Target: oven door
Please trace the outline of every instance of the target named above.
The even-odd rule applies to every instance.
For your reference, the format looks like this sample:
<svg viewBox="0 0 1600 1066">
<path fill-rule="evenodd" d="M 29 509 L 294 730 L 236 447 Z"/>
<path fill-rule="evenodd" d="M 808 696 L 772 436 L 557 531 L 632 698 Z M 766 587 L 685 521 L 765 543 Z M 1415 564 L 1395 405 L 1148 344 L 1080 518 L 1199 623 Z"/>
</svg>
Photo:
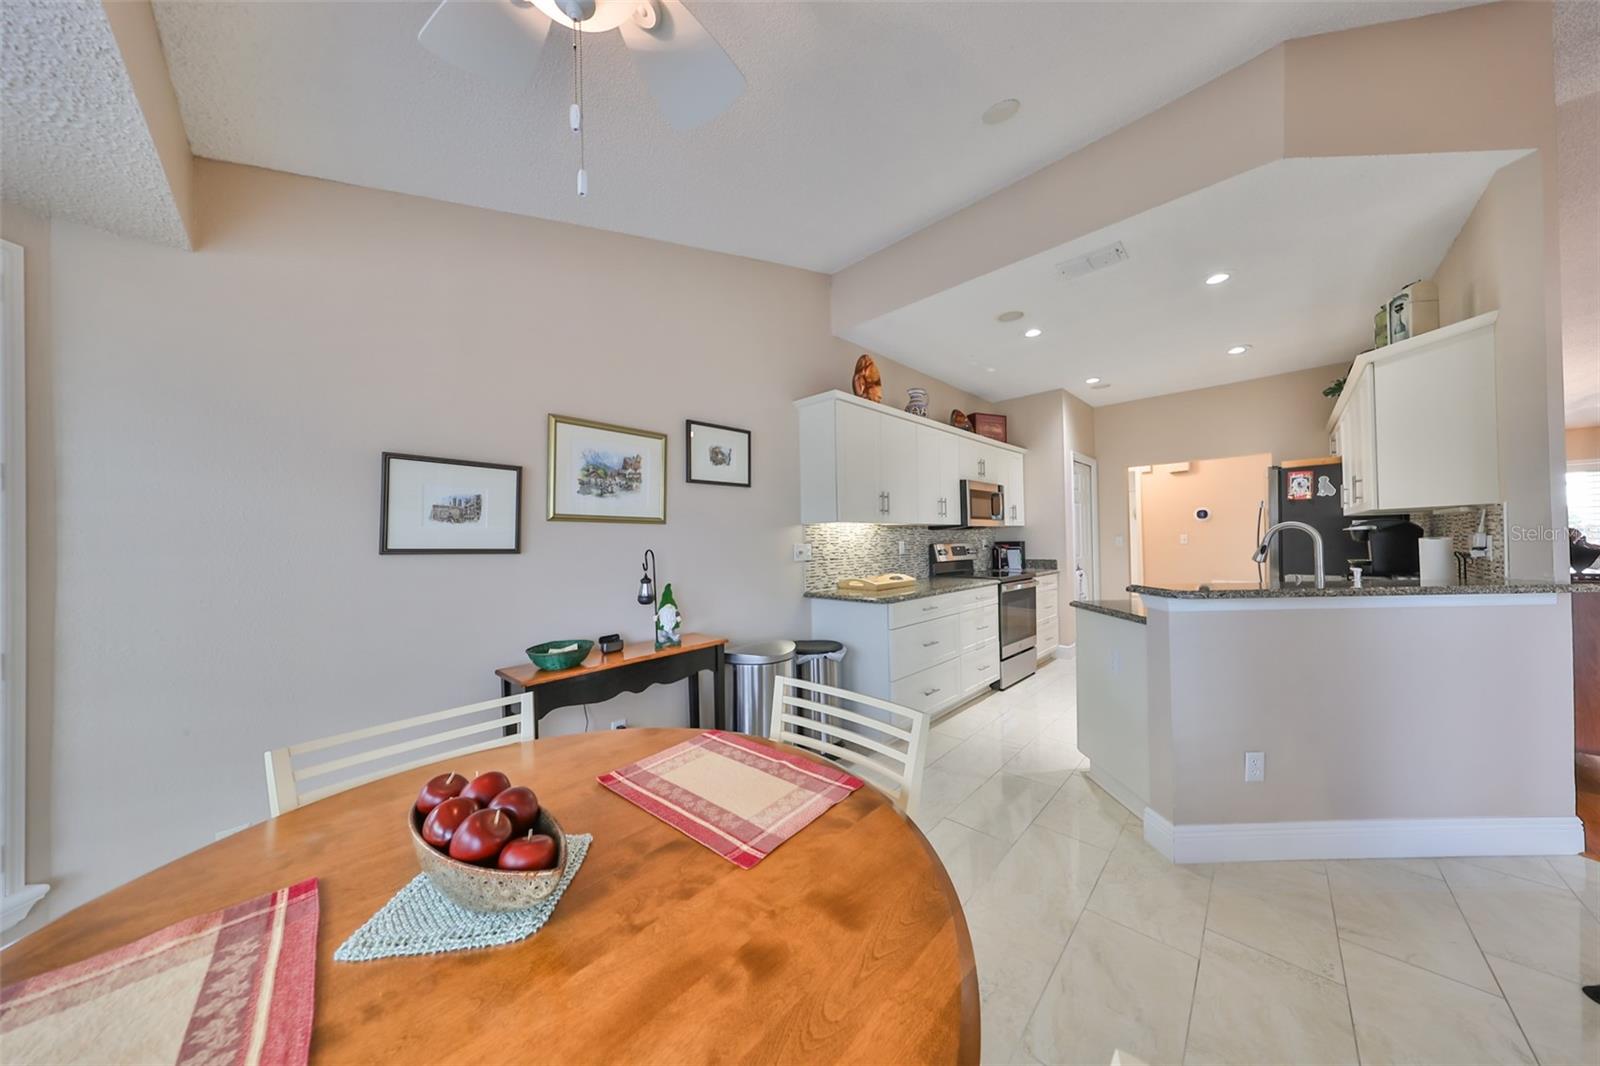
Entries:
<svg viewBox="0 0 1600 1066">
<path fill-rule="evenodd" d="M 1037 582 L 1031 579 L 1001 584 L 999 595 L 1001 656 L 1005 658 L 1036 647 L 1036 614 Z"/>
<path fill-rule="evenodd" d="M 962 525 L 966 527 L 979 527 L 1000 526 L 1004 524 L 1005 506 L 1002 486 L 997 484 L 963 480 L 961 486 Z"/>
</svg>

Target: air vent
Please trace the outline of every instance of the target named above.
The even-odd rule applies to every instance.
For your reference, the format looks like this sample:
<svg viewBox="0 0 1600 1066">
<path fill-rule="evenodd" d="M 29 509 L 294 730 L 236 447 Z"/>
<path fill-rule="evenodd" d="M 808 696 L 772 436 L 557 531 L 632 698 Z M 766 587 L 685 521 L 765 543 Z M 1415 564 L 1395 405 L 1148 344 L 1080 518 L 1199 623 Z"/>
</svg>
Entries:
<svg viewBox="0 0 1600 1066">
<path fill-rule="evenodd" d="M 1056 269 L 1057 275 L 1066 280 L 1072 280 L 1090 273 L 1120 264 L 1129 258 L 1129 254 L 1121 241 L 1083 256 L 1075 257 L 1057 264 Z"/>
</svg>

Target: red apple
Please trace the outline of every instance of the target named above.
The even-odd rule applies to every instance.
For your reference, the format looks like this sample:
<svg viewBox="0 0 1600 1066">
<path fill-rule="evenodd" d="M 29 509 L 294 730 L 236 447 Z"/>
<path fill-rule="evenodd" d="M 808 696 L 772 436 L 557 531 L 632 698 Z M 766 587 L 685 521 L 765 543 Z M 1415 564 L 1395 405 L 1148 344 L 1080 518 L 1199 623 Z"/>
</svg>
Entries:
<svg viewBox="0 0 1600 1066">
<path fill-rule="evenodd" d="M 416 809 L 425 815 L 446 800 L 459 796 L 468 784 L 468 779 L 457 773 L 451 772 L 433 778 L 424 785 L 416 802 Z"/>
<path fill-rule="evenodd" d="M 531 789 L 524 786 L 516 786 L 499 793 L 488 806 L 492 809 L 504 809 L 513 819 L 515 833 L 525 833 L 535 826 L 540 810 L 540 805 L 536 795 Z"/>
<path fill-rule="evenodd" d="M 492 771 L 474 777 L 461 794 L 478 802 L 480 806 L 486 806 L 500 793 L 511 787 L 510 779 L 503 772 Z"/>
<path fill-rule="evenodd" d="M 556 864 L 558 851 L 555 840 L 547 835 L 530 833 L 526 836 L 514 839 L 505 844 L 499 855 L 497 867 L 507 870 L 535 870 L 550 869 Z"/>
<path fill-rule="evenodd" d="M 468 816 L 456 830 L 450 841 L 448 853 L 451 858 L 470 863 L 485 863 L 493 859 L 511 837 L 513 829 L 512 819 L 503 809 L 479 810 Z"/>
<path fill-rule="evenodd" d="M 425 841 L 436 848 L 444 848 L 449 845 L 454 835 L 465 820 L 480 809 L 477 802 L 462 795 L 443 801 L 429 813 L 422 824 L 421 835 Z"/>
</svg>

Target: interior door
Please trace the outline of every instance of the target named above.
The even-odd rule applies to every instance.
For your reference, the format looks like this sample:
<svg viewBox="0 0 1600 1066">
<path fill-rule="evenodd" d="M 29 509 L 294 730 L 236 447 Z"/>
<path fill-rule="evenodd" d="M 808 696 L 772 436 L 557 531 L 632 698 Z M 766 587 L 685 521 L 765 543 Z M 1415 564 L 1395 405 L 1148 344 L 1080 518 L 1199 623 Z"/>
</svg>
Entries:
<svg viewBox="0 0 1600 1066">
<path fill-rule="evenodd" d="M 885 494 L 886 512 L 881 521 L 893 524 L 911 524 L 920 521 L 918 466 L 918 426 L 903 418 L 880 416 L 879 461 L 879 479 Z"/>
<path fill-rule="evenodd" d="M 887 521 L 884 491 L 879 475 L 880 423 L 884 418 L 878 413 L 852 404 L 840 402 L 835 404 L 836 472 L 838 522 L 879 523 Z"/>
<path fill-rule="evenodd" d="M 1072 464 L 1073 554 L 1074 599 L 1098 599 L 1098 569 L 1095 548 L 1095 528 L 1096 524 L 1095 487 L 1096 470 L 1093 465 L 1075 457 Z"/>
<path fill-rule="evenodd" d="M 917 516 L 912 520 L 920 524 L 945 525 L 960 522 L 958 456 L 960 440 L 954 434 L 929 427 L 917 427 L 917 449 L 918 489 L 916 498 Z"/>
</svg>

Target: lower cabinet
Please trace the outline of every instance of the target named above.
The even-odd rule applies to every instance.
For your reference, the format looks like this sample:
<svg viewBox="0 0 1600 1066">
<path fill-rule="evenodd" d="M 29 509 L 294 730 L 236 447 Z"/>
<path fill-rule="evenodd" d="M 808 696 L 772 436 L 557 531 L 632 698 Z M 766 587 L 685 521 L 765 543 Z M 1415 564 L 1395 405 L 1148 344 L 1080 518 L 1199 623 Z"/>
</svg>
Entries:
<svg viewBox="0 0 1600 1066">
<path fill-rule="evenodd" d="M 1055 653 L 1059 645 L 1059 578 L 1057 574 L 1039 575 L 1036 603 L 1036 644 L 1037 658 L 1042 661 Z"/>
<path fill-rule="evenodd" d="M 812 635 L 816 638 L 840 640 L 847 648 L 841 671 L 843 687 L 866 695 L 886 699 L 934 715 L 984 692 L 998 677 L 999 663 L 997 586 L 986 585 L 966 590 L 892 604 L 823 599 L 811 600 Z"/>
</svg>

